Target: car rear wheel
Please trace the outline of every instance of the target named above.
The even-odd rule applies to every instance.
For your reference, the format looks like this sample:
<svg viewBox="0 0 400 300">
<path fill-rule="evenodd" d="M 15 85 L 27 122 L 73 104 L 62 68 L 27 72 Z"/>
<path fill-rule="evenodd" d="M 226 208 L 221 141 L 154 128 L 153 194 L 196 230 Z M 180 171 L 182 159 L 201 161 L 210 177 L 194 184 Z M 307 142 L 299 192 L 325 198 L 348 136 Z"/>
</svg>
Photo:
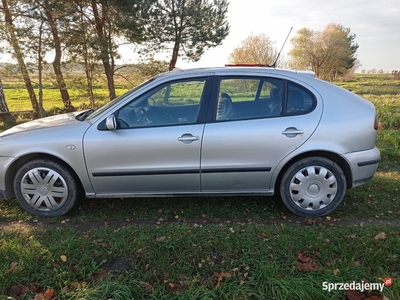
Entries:
<svg viewBox="0 0 400 300">
<path fill-rule="evenodd" d="M 30 213 L 39 216 L 47 217 L 60 216 L 66 214 L 73 206 L 80 194 L 79 187 L 70 171 L 63 166 L 49 159 L 38 159 L 27 162 L 17 171 L 14 183 L 14 189 L 16 197 L 21 205 Z"/>
<path fill-rule="evenodd" d="M 280 185 L 280 190 L 282 201 L 289 210 L 295 214 L 306 217 L 316 217 L 323 216 L 330 213 L 340 204 L 344 197 L 346 189 L 346 179 L 342 169 L 334 162 L 328 159 L 320 157 L 309 157 L 296 162 L 284 173 Z"/>
</svg>

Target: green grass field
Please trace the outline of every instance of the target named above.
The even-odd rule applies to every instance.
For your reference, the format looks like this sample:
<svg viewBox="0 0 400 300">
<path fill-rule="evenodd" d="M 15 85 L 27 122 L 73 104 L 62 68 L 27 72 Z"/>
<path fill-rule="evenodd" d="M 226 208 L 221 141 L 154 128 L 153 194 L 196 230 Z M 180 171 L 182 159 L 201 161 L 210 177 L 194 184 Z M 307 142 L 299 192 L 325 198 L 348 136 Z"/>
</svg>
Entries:
<svg viewBox="0 0 400 300">
<path fill-rule="evenodd" d="M 375 104 L 380 118 L 380 127 L 377 144 L 381 151 L 382 159 L 377 174 L 369 183 L 347 192 L 345 199 L 336 211 L 327 217 L 312 219 L 299 218 L 289 213 L 278 198 L 253 197 L 126 199 L 81 199 L 70 213 L 62 218 L 43 219 L 26 214 L 15 201 L 0 201 L 0 299 L 221 299 L 277 299 L 281 300 L 314 299 L 350 300 L 357 299 L 400 299 L 400 161 L 400 82 L 387 75 L 358 75 L 351 81 L 336 83 L 361 95 Z M 383 293 L 371 291 L 356 295 L 348 291 L 328 291 L 323 289 L 323 283 L 381 283 L 390 276 L 394 284 L 383 287 Z M 22 88 L 15 89 L 4 80 L 7 99 L 12 110 L 29 109 L 29 103 Z M 58 107 L 61 103 L 56 90 L 46 91 L 45 107 Z M 84 91 L 70 89 L 75 107 L 85 100 Z M 99 101 L 106 101 L 107 94 L 104 89 L 98 89 Z"/>
</svg>

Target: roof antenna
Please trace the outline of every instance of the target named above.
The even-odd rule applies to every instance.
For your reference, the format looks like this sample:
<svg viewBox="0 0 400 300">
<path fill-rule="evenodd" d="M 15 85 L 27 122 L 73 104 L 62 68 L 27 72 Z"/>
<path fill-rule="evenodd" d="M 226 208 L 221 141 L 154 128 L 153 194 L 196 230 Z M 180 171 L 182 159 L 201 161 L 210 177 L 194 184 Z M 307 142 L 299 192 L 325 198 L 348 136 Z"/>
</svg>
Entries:
<svg viewBox="0 0 400 300">
<path fill-rule="evenodd" d="M 293 26 L 292 26 L 282 46 L 274 62 L 271 66 L 273 68 L 277 67 L 276 66 L 276 64 L 283 49 L 292 30 L 293 28 Z"/>
</svg>

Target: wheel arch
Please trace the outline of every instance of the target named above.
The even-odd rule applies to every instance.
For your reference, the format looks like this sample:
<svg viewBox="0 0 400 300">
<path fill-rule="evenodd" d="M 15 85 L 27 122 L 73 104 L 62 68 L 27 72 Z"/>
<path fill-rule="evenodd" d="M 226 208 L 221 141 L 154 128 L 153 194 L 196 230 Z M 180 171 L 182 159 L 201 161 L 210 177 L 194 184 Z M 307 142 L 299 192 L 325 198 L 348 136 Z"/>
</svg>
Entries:
<svg viewBox="0 0 400 300">
<path fill-rule="evenodd" d="M 275 182 L 274 187 L 275 191 L 280 191 L 279 186 L 283 176 L 289 167 L 298 161 L 304 158 L 316 156 L 325 158 L 329 159 L 337 164 L 342 170 L 345 176 L 346 180 L 346 188 L 348 189 L 352 187 L 352 182 L 353 182 L 351 169 L 349 165 L 345 159 L 339 155 L 335 153 L 327 151 L 312 151 L 308 152 L 302 153 L 294 157 L 286 163 L 279 173 Z"/>
<path fill-rule="evenodd" d="M 20 157 L 13 162 L 7 170 L 5 177 L 5 182 L 6 192 L 9 199 L 15 198 L 15 194 L 13 185 L 14 179 L 19 168 L 27 162 L 36 159 L 48 159 L 53 161 L 59 164 L 68 169 L 73 176 L 81 192 L 84 191 L 83 185 L 78 175 L 70 165 L 63 160 L 58 157 L 49 154 L 41 153 L 31 153 Z"/>
</svg>

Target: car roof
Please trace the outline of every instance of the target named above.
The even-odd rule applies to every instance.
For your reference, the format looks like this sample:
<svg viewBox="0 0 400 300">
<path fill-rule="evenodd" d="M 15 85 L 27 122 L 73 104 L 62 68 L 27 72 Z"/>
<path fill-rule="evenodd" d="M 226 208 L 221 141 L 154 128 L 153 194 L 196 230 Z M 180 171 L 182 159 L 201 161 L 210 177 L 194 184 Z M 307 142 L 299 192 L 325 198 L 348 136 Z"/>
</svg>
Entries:
<svg viewBox="0 0 400 300">
<path fill-rule="evenodd" d="M 216 67 L 204 68 L 182 69 L 175 69 L 171 71 L 160 74 L 157 77 L 161 78 L 166 76 L 167 78 L 173 74 L 178 75 L 178 74 L 184 77 L 189 76 L 209 75 L 211 72 L 215 75 L 230 75 L 234 74 L 241 75 L 251 74 L 278 75 L 284 75 L 292 77 L 297 75 L 311 77 L 315 77 L 315 73 L 311 71 L 282 69 L 269 67 L 262 67 L 256 66 L 252 67 L 244 66 L 229 66 L 227 67 Z"/>
</svg>

